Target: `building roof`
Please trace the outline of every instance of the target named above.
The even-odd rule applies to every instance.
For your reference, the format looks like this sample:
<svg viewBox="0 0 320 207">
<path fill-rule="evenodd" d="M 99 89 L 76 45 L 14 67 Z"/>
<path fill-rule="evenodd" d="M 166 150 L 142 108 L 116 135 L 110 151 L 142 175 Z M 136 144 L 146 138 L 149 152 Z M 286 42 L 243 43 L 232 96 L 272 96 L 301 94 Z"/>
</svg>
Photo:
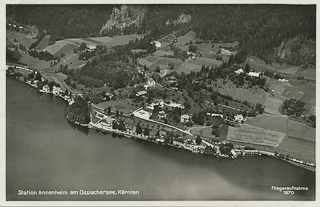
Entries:
<svg viewBox="0 0 320 207">
<path fill-rule="evenodd" d="M 140 91 L 136 93 L 136 96 L 146 95 L 148 93 L 145 91 Z"/>
<path fill-rule="evenodd" d="M 96 46 L 92 45 L 87 46 L 88 48 L 88 49 L 92 50 L 96 49 Z"/>
<path fill-rule="evenodd" d="M 191 116 L 192 115 L 184 114 L 180 116 L 182 117 L 181 118 L 189 119 Z"/>
<path fill-rule="evenodd" d="M 234 72 L 237 74 L 245 73 L 243 72 L 245 71 L 241 68 L 240 68 Z"/>
<path fill-rule="evenodd" d="M 154 41 L 154 43 L 156 47 L 156 48 L 160 48 L 161 47 L 161 43 L 158 41 Z"/>
<path fill-rule="evenodd" d="M 252 77 L 259 77 L 260 75 L 260 73 L 258 72 L 249 72 L 248 75 Z"/>
<path fill-rule="evenodd" d="M 171 75 L 170 77 L 169 75 L 169 80 L 177 80 L 177 78 L 175 76 Z"/>
<path fill-rule="evenodd" d="M 243 115 L 241 114 L 237 114 L 239 115 L 235 115 L 234 118 L 235 121 L 242 121 L 243 119 Z"/>
</svg>

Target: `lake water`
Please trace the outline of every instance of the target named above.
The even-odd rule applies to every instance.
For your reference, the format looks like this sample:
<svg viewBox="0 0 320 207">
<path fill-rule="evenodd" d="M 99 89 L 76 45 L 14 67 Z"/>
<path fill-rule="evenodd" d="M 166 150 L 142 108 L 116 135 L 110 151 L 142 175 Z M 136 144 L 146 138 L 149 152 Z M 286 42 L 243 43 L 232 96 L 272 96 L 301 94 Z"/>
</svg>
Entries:
<svg viewBox="0 0 320 207">
<path fill-rule="evenodd" d="M 41 94 L 26 84 L 7 78 L 6 113 L 6 196 L 7 200 L 168 200 L 315 200 L 315 173 L 276 159 L 267 157 L 251 157 L 241 158 L 236 161 L 195 154 L 182 150 L 137 140 L 124 138 L 114 138 L 110 135 L 95 132 L 76 127 L 65 119 L 66 104 L 62 99 L 46 94 Z M 18 195 L 18 190 L 63 190 L 67 191 L 94 190 L 122 190 L 139 190 L 139 195 L 90 196 L 78 195 L 45 196 L 41 195 L 26 196 Z M 286 195 L 277 191 L 271 190 L 271 186 L 295 186 L 308 187 L 308 191 L 295 191 L 294 195 Z"/>
</svg>

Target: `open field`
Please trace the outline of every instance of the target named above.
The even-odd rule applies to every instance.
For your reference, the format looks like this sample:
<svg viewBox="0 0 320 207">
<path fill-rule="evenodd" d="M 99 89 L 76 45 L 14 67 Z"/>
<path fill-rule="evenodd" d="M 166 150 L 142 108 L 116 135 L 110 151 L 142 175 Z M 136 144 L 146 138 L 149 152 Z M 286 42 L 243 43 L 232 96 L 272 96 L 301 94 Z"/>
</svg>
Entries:
<svg viewBox="0 0 320 207">
<path fill-rule="evenodd" d="M 277 95 L 281 96 L 283 93 L 287 88 L 287 87 L 291 87 L 290 83 L 289 82 L 285 83 L 279 81 L 274 79 L 270 79 L 270 80 L 266 82 L 267 87 L 269 87 L 269 91 L 274 90 L 274 93 Z"/>
<path fill-rule="evenodd" d="M 35 49 L 40 50 L 42 50 L 48 46 L 49 44 L 50 35 L 45 35 L 38 45 L 35 47 Z"/>
<path fill-rule="evenodd" d="M 182 60 L 175 58 L 167 58 L 153 55 L 149 55 L 149 56 L 139 59 L 139 63 L 142 65 L 146 65 L 149 69 L 155 70 L 158 65 L 161 69 L 169 68 L 168 67 L 169 62 L 174 64 L 174 69 L 171 71 L 176 71 L 177 73 L 181 73 L 183 72 L 187 74 L 191 72 L 192 71 L 200 71 L 202 65 L 211 66 L 217 66 L 221 65 L 222 62 L 214 59 L 206 58 L 199 57 L 194 60 L 186 60 L 184 63 Z"/>
<path fill-rule="evenodd" d="M 68 76 L 62 73 L 55 73 L 51 75 L 54 76 L 59 82 L 64 83 L 64 81 L 67 77 Z"/>
<path fill-rule="evenodd" d="M 79 46 L 75 44 L 72 44 L 67 41 L 63 40 L 59 41 L 57 41 L 57 42 L 51 45 L 50 45 L 43 49 L 43 51 L 47 51 L 54 55 L 60 55 L 61 53 L 62 52 L 66 54 L 68 54 L 73 53 L 73 49 L 79 48 Z"/>
<path fill-rule="evenodd" d="M 20 62 L 29 65 L 27 66 L 33 69 L 42 70 L 42 69 L 50 67 L 50 62 L 44 61 L 45 60 L 40 60 L 37 58 L 35 58 L 31 56 L 27 53 L 20 58 Z"/>
<path fill-rule="evenodd" d="M 73 69 L 78 69 L 82 67 L 86 62 L 87 61 L 79 60 L 78 61 L 79 54 L 69 54 L 63 58 L 60 59 L 60 62 L 59 62 L 55 65 L 51 67 L 50 66 L 44 70 L 48 72 L 54 72 L 59 70 L 60 66 L 61 65 L 66 66 L 64 65 L 68 65 L 69 70 L 70 69 L 75 68 Z"/>
<path fill-rule="evenodd" d="M 267 114 L 263 114 L 256 117 L 251 118 L 247 118 L 246 124 L 247 123 L 253 126 L 260 127 L 266 129 L 280 132 L 284 133 L 288 133 L 288 125 L 287 127 L 288 118 L 285 116 L 280 116 Z"/>
<path fill-rule="evenodd" d="M 302 69 L 298 70 L 299 71 L 295 74 L 302 76 L 304 76 L 304 79 L 315 80 L 316 80 L 316 69 L 314 68 L 310 68 L 306 69 Z"/>
<path fill-rule="evenodd" d="M 274 131 L 250 125 L 246 123 L 239 127 L 229 127 L 228 134 L 228 139 L 229 141 L 233 141 L 245 143 L 249 143 L 257 145 L 267 146 L 271 147 L 275 147 L 279 146 L 279 145 L 286 136 L 286 134 L 284 133 Z"/>
<path fill-rule="evenodd" d="M 177 43 L 180 47 L 180 43 L 181 45 L 185 45 L 185 44 L 190 42 L 191 40 L 194 43 L 198 40 L 200 39 L 196 38 L 196 33 L 192 31 L 191 31 L 182 36 L 180 36 L 175 39 L 177 39 Z"/>
<path fill-rule="evenodd" d="M 134 40 L 133 41 L 137 38 L 139 39 L 144 36 L 142 35 L 137 34 L 133 34 L 129 35 L 120 36 L 112 37 L 98 37 L 80 38 L 70 38 L 62 40 L 68 43 L 79 45 L 83 42 L 87 44 L 88 45 L 99 45 L 97 44 L 106 45 L 108 49 L 109 48 L 110 48 L 117 45 L 121 45 L 129 43 L 130 40 Z"/>
<path fill-rule="evenodd" d="M 90 42 L 94 44 L 101 44 L 104 42 L 100 40 L 101 41 L 90 38 L 83 38 L 84 41 Z"/>
<path fill-rule="evenodd" d="M 280 70 L 279 68 L 279 72 L 288 74 L 292 75 L 296 75 L 297 71 L 301 68 L 297 66 L 292 66 L 284 65 L 286 66 L 282 66 Z"/>
<path fill-rule="evenodd" d="M 316 137 L 315 134 L 315 128 L 309 126 L 303 123 L 293 120 L 289 119 L 288 122 L 289 131 L 288 132 L 288 136 L 298 138 L 298 139 L 310 141 L 315 142 Z"/>
<path fill-rule="evenodd" d="M 298 139 L 288 136 L 290 137 L 285 138 L 278 148 L 277 149 L 278 152 L 283 154 L 285 155 L 289 154 L 292 157 L 297 158 L 302 160 L 315 162 L 315 142 Z"/>
<path fill-rule="evenodd" d="M 265 107 L 265 113 L 273 114 L 278 115 L 280 115 L 279 109 L 280 107 L 283 103 L 283 101 L 276 97 L 267 97 L 265 103 L 263 104 Z"/>
<path fill-rule="evenodd" d="M 211 138 L 215 139 L 217 138 L 213 135 L 212 134 L 212 128 L 210 127 L 194 127 L 196 128 L 192 128 L 192 130 L 190 132 L 195 135 L 198 135 L 204 138 L 213 139 Z"/>
<path fill-rule="evenodd" d="M 20 33 L 13 31 L 7 30 L 6 37 L 8 39 L 13 43 L 16 38 L 17 42 L 25 47 L 29 47 L 32 43 L 36 41 L 36 40 L 31 37 L 33 36 L 22 34 L 24 33 Z"/>
<path fill-rule="evenodd" d="M 169 56 L 172 55 L 173 57 L 174 53 L 173 51 L 168 51 L 170 50 L 166 51 L 165 49 L 161 48 L 162 49 L 158 49 L 156 52 L 152 53 L 157 56 L 162 57 L 165 55 Z"/>
<path fill-rule="evenodd" d="M 201 69 L 201 65 L 193 64 L 193 62 L 191 61 L 189 62 L 184 62 L 178 67 L 173 70 L 174 71 L 175 71 L 180 74 L 180 73 L 185 72 L 183 73 L 188 74 L 193 71 L 196 72 L 200 71 Z"/>
<path fill-rule="evenodd" d="M 201 66 L 203 65 L 210 66 L 210 67 L 213 66 L 220 66 L 222 63 L 222 61 L 219 61 L 215 59 L 203 57 L 198 57 L 193 60 L 189 61 L 190 63 Z"/>
<path fill-rule="evenodd" d="M 62 52 L 63 53 L 67 56 L 71 56 L 74 55 L 74 49 L 78 49 L 78 46 L 71 44 L 67 44 L 65 45 L 53 54 L 56 56 L 61 56 Z"/>
<path fill-rule="evenodd" d="M 250 56 L 252 57 L 248 57 L 246 61 L 244 62 L 244 66 L 247 63 L 249 63 L 250 67 L 256 69 L 254 70 L 258 72 L 267 71 L 274 71 L 274 72 L 280 69 L 280 64 L 272 63 L 274 64 L 267 64 L 262 60 L 255 56 Z"/>
<path fill-rule="evenodd" d="M 229 82 L 223 86 L 222 81 L 219 81 L 218 85 L 221 85 L 221 88 L 218 89 L 218 92 L 224 95 L 228 95 L 234 97 L 232 98 L 244 101 L 247 101 L 254 104 L 259 103 L 263 104 L 265 102 L 267 94 L 268 93 L 259 88 L 253 88 L 249 89 L 243 88 L 235 88 L 237 87 L 233 84 Z"/>
<path fill-rule="evenodd" d="M 103 108 L 103 109 L 108 107 L 109 106 L 110 106 L 112 111 L 114 112 L 118 110 L 120 111 L 118 112 L 124 112 L 122 113 L 126 114 L 130 113 L 138 108 L 139 107 L 132 106 L 132 101 L 129 99 L 124 99 L 120 100 L 115 100 L 117 101 L 112 100 L 104 102 L 98 104 L 99 107 Z"/>
<path fill-rule="evenodd" d="M 181 64 L 182 65 L 183 62 L 179 59 L 173 58 L 164 58 L 153 56 L 151 58 L 147 57 L 147 60 L 152 64 L 149 67 L 150 69 L 155 70 L 158 65 L 161 69 L 168 68 L 168 64 L 171 63 L 173 63 L 175 68 L 179 68 Z M 156 58 L 157 58 L 157 60 L 153 59 Z"/>
<path fill-rule="evenodd" d="M 199 135 L 203 138 L 207 139 L 208 140 L 213 140 L 211 139 L 218 140 L 216 139 L 223 140 L 227 140 L 228 128 L 230 127 L 227 125 L 222 125 L 219 130 L 220 137 L 216 137 L 215 135 L 212 135 L 212 127 L 197 127 L 193 128 L 190 132 L 195 135 Z"/>
<path fill-rule="evenodd" d="M 292 86 L 293 87 L 289 87 L 284 91 L 283 95 L 287 98 L 295 98 L 305 102 L 306 103 L 305 108 L 306 110 L 302 113 L 305 114 L 315 114 L 315 104 L 316 100 L 315 98 L 316 94 L 316 90 L 315 87 L 310 84 L 306 83 L 302 83 L 299 81 L 290 81 L 290 83 Z"/>
</svg>

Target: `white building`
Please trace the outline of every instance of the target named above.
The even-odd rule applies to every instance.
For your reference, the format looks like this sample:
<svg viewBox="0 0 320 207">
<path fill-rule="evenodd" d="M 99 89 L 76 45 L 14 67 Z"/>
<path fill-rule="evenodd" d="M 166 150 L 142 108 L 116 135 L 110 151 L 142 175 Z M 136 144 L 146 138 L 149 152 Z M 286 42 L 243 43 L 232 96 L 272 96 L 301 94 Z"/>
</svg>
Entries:
<svg viewBox="0 0 320 207">
<path fill-rule="evenodd" d="M 93 45 L 89 45 L 88 47 L 87 45 L 88 51 L 94 51 L 96 48 L 97 47 Z"/>
<path fill-rule="evenodd" d="M 60 87 L 53 86 L 53 91 L 52 91 L 55 96 L 60 95 L 58 94 L 62 93 L 62 91 Z"/>
<path fill-rule="evenodd" d="M 209 113 L 206 114 L 209 116 L 215 117 L 219 117 L 223 118 L 223 114 Z"/>
<path fill-rule="evenodd" d="M 262 73 L 256 72 L 250 72 L 247 74 L 251 77 L 260 77 L 260 74 Z"/>
<path fill-rule="evenodd" d="M 179 108 L 183 109 L 186 107 L 184 105 L 180 104 L 170 101 L 169 102 L 164 104 L 167 106 L 169 106 L 175 108 Z"/>
<path fill-rule="evenodd" d="M 147 83 L 148 84 L 144 85 L 145 90 L 146 90 L 150 87 L 155 87 L 155 81 L 153 79 L 149 79 L 148 78 Z"/>
<path fill-rule="evenodd" d="M 136 93 L 136 96 L 142 96 L 147 95 L 147 92 L 145 91 L 140 91 Z"/>
<path fill-rule="evenodd" d="M 239 114 L 234 116 L 234 121 L 241 122 L 245 119 L 244 118 L 242 114 Z"/>
<path fill-rule="evenodd" d="M 183 114 L 182 116 L 181 114 L 181 121 L 179 122 L 184 123 L 189 122 L 191 120 L 192 116 L 187 114 Z"/>
<path fill-rule="evenodd" d="M 50 89 L 48 85 L 44 85 L 42 89 L 38 90 L 41 92 L 45 93 L 49 93 L 50 91 Z"/>
<path fill-rule="evenodd" d="M 285 79 L 284 79 L 279 79 L 277 80 L 284 83 L 289 81 Z"/>
<path fill-rule="evenodd" d="M 161 43 L 158 41 L 153 41 L 152 44 L 154 44 L 158 50 L 161 46 Z"/>
<path fill-rule="evenodd" d="M 244 73 L 244 70 L 241 68 L 235 71 L 235 73 L 239 75 L 242 73 Z"/>
</svg>

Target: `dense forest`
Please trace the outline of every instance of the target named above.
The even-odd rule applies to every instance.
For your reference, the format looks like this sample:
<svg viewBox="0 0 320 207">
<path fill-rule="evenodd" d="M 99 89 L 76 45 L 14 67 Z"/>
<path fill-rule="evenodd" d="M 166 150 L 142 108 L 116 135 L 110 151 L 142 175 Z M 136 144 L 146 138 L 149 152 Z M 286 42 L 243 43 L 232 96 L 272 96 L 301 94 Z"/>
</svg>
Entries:
<svg viewBox="0 0 320 207">
<path fill-rule="evenodd" d="M 68 120 L 75 122 L 77 122 L 81 124 L 85 124 L 89 123 L 90 119 L 89 113 L 90 115 L 90 113 L 88 104 L 86 100 L 80 96 L 77 96 L 76 95 L 74 104 L 71 105 L 66 109 L 66 113 Z"/>
<path fill-rule="evenodd" d="M 131 25 L 127 27 L 121 27 L 120 32 L 118 26 L 106 33 L 111 36 L 112 34 L 147 33 L 154 39 L 161 37 L 174 31 L 178 31 L 182 34 L 192 30 L 196 33 L 198 37 L 204 40 L 208 40 L 219 42 L 239 41 L 241 50 L 253 55 L 257 55 L 262 59 L 268 62 L 275 60 L 275 48 L 279 47 L 282 43 L 296 37 L 302 37 L 302 40 L 315 40 L 316 36 L 316 7 L 313 5 L 147 5 L 142 23 L 136 28 Z M 32 24 L 51 35 L 51 42 L 62 38 L 73 37 L 77 37 L 98 36 L 101 29 L 110 17 L 114 7 L 120 8 L 122 5 L 31 5 L 7 5 L 7 16 L 11 19 L 18 22 L 26 24 Z M 187 22 L 179 23 L 175 21 L 182 14 L 191 16 L 191 20 Z M 289 59 L 290 63 L 297 64 L 303 63 L 303 60 L 299 61 L 293 61 Z M 307 60 L 313 64 L 316 62 L 312 60 Z M 127 18 L 132 16 L 129 12 Z"/>
<path fill-rule="evenodd" d="M 68 74 L 68 79 L 70 79 L 77 82 L 77 83 L 85 85 L 87 87 L 101 87 L 105 84 L 116 89 L 125 87 L 131 85 L 137 84 L 144 81 L 144 77 L 137 73 L 135 69 L 135 65 L 126 63 L 121 63 L 102 61 L 98 63 L 89 61 L 88 63 L 79 70 L 71 70 Z"/>
<path fill-rule="evenodd" d="M 19 23 L 36 25 L 40 31 L 45 31 L 51 35 L 50 41 L 53 42 L 57 40 L 69 37 L 79 37 L 98 36 L 100 29 L 109 18 L 112 11 L 113 5 L 8 5 L 6 11 L 9 18 Z"/>
</svg>

